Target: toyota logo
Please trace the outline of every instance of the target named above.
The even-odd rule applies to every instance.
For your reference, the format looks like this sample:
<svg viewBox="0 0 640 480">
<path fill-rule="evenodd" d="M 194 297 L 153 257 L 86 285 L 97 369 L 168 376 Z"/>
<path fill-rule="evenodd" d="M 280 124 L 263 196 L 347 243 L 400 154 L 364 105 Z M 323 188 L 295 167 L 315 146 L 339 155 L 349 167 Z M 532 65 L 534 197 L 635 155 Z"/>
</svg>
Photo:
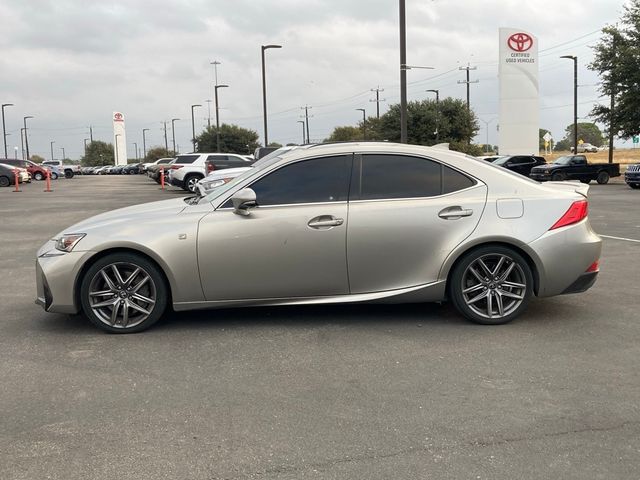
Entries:
<svg viewBox="0 0 640 480">
<path fill-rule="evenodd" d="M 123 116 L 121 112 L 120 114 L 119 112 L 114 114 L 114 121 L 121 121 L 123 120 Z"/>
<path fill-rule="evenodd" d="M 528 50 L 532 47 L 533 43 L 533 38 L 529 34 L 520 32 L 514 34 L 509 37 L 507 42 L 509 47 L 513 50 L 517 52 L 524 52 Z"/>
</svg>

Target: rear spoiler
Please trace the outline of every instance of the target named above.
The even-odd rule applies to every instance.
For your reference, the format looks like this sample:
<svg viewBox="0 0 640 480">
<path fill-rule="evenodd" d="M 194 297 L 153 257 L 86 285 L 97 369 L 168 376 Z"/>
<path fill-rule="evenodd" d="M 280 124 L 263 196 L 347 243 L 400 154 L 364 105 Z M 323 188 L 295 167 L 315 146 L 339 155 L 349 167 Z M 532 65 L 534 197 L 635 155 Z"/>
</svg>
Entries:
<svg viewBox="0 0 640 480">
<path fill-rule="evenodd" d="M 579 194 L 586 198 L 588 197 L 589 185 L 578 182 L 561 181 L 557 182 L 551 181 L 545 183 L 545 186 L 552 187 L 560 190 L 569 191 L 574 191 Z"/>
</svg>

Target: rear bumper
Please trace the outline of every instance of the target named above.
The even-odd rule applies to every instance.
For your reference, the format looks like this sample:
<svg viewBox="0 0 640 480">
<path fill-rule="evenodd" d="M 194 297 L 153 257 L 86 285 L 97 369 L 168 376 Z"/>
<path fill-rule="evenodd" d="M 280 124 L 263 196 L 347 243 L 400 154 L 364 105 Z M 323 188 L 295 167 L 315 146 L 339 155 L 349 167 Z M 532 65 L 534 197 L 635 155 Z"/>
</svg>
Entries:
<svg viewBox="0 0 640 480">
<path fill-rule="evenodd" d="M 170 184 L 177 187 L 182 188 L 184 188 L 184 181 L 176 178 L 171 177 Z"/>
<path fill-rule="evenodd" d="M 568 287 L 561 293 L 566 294 L 580 293 L 585 291 L 595 284 L 597 278 L 598 272 L 589 272 L 583 274 L 577 279 Z"/>
</svg>

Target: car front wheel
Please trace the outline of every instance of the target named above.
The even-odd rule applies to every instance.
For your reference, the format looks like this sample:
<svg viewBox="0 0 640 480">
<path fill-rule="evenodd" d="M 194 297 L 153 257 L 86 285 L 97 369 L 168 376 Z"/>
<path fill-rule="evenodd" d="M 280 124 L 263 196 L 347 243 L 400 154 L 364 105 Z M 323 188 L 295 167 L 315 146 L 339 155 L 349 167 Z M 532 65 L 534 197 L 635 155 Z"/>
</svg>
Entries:
<svg viewBox="0 0 640 480">
<path fill-rule="evenodd" d="M 33 177 L 35 180 L 39 181 L 43 180 L 44 177 L 42 173 L 40 172 L 36 172 Z"/>
<path fill-rule="evenodd" d="M 195 193 L 197 189 L 197 185 L 196 187 L 197 182 L 202 178 L 196 175 L 190 175 L 185 178 L 184 185 L 184 189 L 189 191 L 190 192 Z"/>
<path fill-rule="evenodd" d="M 450 297 L 457 310 L 468 319 L 478 324 L 496 325 L 510 322 L 522 313 L 526 308 L 533 291 L 533 276 L 529 265 L 522 256 L 510 248 L 499 246 L 485 246 L 477 249 L 465 255 L 457 264 L 451 274 L 449 285 Z"/>
<path fill-rule="evenodd" d="M 88 269 L 82 280 L 80 294 L 82 308 L 85 315 L 93 324 L 105 331 L 112 333 L 134 333 L 147 329 L 161 318 L 167 306 L 168 289 L 162 273 L 156 265 L 144 257 L 134 253 L 114 253 L 99 259 Z"/>
</svg>

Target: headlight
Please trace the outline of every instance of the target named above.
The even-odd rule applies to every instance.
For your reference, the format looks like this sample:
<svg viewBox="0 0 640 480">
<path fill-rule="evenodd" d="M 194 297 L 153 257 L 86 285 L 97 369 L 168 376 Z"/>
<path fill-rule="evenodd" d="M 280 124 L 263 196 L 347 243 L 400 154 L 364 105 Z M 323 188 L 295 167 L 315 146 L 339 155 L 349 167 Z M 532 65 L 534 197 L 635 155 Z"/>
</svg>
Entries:
<svg viewBox="0 0 640 480">
<path fill-rule="evenodd" d="M 219 187 L 227 183 L 233 179 L 233 177 L 229 178 L 227 178 L 215 180 L 210 182 L 202 182 L 207 189 L 211 189 Z"/>
<path fill-rule="evenodd" d="M 75 246 L 86 234 L 82 233 L 77 234 L 64 234 L 56 240 L 55 249 L 66 252 L 71 252 Z"/>
</svg>

